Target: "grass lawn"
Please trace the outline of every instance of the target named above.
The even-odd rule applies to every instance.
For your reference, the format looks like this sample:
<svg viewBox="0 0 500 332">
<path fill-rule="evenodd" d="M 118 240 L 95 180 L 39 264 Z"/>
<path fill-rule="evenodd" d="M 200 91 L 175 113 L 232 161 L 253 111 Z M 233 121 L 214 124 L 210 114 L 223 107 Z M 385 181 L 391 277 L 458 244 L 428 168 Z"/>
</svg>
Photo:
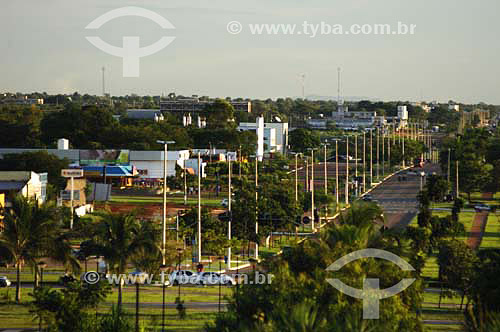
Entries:
<svg viewBox="0 0 500 332">
<path fill-rule="evenodd" d="M 500 248 L 500 220 L 499 216 L 493 213 L 489 213 L 487 224 L 485 230 L 485 232 L 481 244 L 481 248 L 485 249 L 496 248 Z"/>
<path fill-rule="evenodd" d="M 141 204 L 162 203 L 164 199 L 160 196 L 139 196 L 117 195 L 113 195 L 108 203 L 128 203 Z M 205 206 L 222 207 L 220 203 L 224 196 L 220 195 L 219 197 L 212 197 L 208 198 L 202 196 L 201 201 L 202 205 Z M 184 200 L 183 196 L 167 196 L 167 203 L 183 204 Z M 188 197 L 187 202 L 188 205 L 196 205 L 198 202 L 196 197 Z"/>
</svg>

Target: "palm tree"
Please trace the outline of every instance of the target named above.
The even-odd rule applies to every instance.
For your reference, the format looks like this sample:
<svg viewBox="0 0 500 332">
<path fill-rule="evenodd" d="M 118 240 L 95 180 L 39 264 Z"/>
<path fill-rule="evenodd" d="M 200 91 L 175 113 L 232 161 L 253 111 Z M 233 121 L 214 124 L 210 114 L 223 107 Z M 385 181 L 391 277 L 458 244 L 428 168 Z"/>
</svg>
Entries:
<svg viewBox="0 0 500 332">
<path fill-rule="evenodd" d="M 144 249 L 152 251 L 156 249 L 155 237 L 149 232 L 143 232 L 144 229 L 138 221 L 133 213 L 123 213 L 101 212 L 96 214 L 100 219 L 96 226 L 96 231 L 93 241 L 93 245 L 97 254 L 103 257 L 108 265 L 111 272 L 118 276 L 118 307 L 121 308 L 122 301 L 123 275 L 127 272 L 127 268 L 132 259 Z"/>
<path fill-rule="evenodd" d="M 68 238 L 61 230 L 60 224 L 57 218 L 57 207 L 52 203 L 38 204 L 38 202 L 29 200 L 20 195 L 12 197 L 12 207 L 3 211 L 4 220 L 3 218 L 4 227 L 3 231 L 0 235 L 0 246 L 9 252 L 16 267 L 16 301 L 21 302 L 20 274 L 23 264 L 29 264 L 37 274 L 38 273 L 37 262 L 44 257 L 49 257 L 66 264 L 73 269 L 78 269 L 79 265 L 71 256 L 71 247 L 70 249 Z"/>
</svg>

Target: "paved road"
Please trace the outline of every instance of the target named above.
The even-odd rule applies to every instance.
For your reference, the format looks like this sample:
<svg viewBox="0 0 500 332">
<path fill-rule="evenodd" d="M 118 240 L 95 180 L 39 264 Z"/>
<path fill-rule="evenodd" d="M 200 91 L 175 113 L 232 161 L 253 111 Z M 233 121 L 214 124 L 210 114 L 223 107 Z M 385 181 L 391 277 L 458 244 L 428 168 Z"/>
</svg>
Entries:
<svg viewBox="0 0 500 332">
<path fill-rule="evenodd" d="M 392 177 L 376 188 L 371 192 L 373 199 L 379 202 L 383 209 L 387 224 L 389 228 L 401 227 L 405 227 L 411 222 L 418 212 L 418 207 L 417 196 L 420 189 L 420 177 L 413 175 L 406 175 L 406 181 L 398 181 L 398 175 Z M 439 166 L 434 164 L 429 164 L 424 167 L 424 172 L 439 172 Z"/>
</svg>

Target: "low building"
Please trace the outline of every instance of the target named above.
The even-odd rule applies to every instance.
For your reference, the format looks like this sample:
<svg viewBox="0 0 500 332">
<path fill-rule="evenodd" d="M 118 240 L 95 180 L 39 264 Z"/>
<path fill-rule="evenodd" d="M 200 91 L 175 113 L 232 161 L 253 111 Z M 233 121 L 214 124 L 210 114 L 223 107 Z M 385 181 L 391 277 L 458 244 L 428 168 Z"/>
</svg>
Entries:
<svg viewBox="0 0 500 332">
<path fill-rule="evenodd" d="M 5 207 L 9 207 L 10 204 L 9 199 L 10 195 L 20 194 L 26 198 L 36 200 L 40 203 L 45 202 L 47 197 L 47 173 L 37 173 L 30 171 L 0 171 L 0 194 L 3 194 Z"/>
<path fill-rule="evenodd" d="M 197 113 L 205 111 L 207 107 L 213 104 L 216 100 L 204 100 L 197 97 L 191 97 L 187 98 L 177 98 L 169 100 L 165 100 L 160 102 L 160 109 L 162 112 L 187 114 L 188 113 Z M 242 111 L 246 112 L 251 113 L 251 101 L 229 101 L 236 111 Z"/>
<path fill-rule="evenodd" d="M 148 120 L 156 122 L 164 121 L 164 117 L 161 111 L 157 109 L 127 109 L 126 112 L 126 117 L 131 119 L 144 120 Z"/>
<path fill-rule="evenodd" d="M 129 163 L 134 166 L 137 170 L 138 175 L 140 179 L 151 181 L 163 179 L 164 173 L 164 151 L 133 151 L 130 150 Z M 183 168 L 185 160 L 189 159 L 190 155 L 190 150 L 182 150 L 178 151 L 167 151 L 167 170 L 166 174 L 168 176 L 176 176 L 176 166 Z"/>
</svg>

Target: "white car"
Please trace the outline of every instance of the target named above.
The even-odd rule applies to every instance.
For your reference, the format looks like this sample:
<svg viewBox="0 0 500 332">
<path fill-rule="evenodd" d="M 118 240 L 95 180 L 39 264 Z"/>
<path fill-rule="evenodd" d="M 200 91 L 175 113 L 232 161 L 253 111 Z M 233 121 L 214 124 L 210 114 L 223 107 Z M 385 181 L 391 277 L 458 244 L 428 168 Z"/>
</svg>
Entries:
<svg viewBox="0 0 500 332">
<path fill-rule="evenodd" d="M 181 284 L 181 285 L 190 284 L 199 284 L 199 278 L 198 274 L 193 272 L 189 270 L 175 270 L 170 274 L 169 279 L 169 284 L 175 286 Z"/>
<path fill-rule="evenodd" d="M 488 205 L 481 203 L 480 204 L 476 204 L 474 207 L 475 210 L 480 211 L 490 211 L 491 209 L 492 208 Z"/>
<path fill-rule="evenodd" d="M 9 287 L 11 285 L 11 281 L 5 276 L 0 276 L 0 287 Z"/>
<path fill-rule="evenodd" d="M 217 285 L 219 284 L 231 286 L 236 284 L 235 280 L 231 277 L 229 275 L 216 273 L 217 272 L 202 272 L 198 274 L 199 276 L 199 284 L 208 285 Z"/>
</svg>

